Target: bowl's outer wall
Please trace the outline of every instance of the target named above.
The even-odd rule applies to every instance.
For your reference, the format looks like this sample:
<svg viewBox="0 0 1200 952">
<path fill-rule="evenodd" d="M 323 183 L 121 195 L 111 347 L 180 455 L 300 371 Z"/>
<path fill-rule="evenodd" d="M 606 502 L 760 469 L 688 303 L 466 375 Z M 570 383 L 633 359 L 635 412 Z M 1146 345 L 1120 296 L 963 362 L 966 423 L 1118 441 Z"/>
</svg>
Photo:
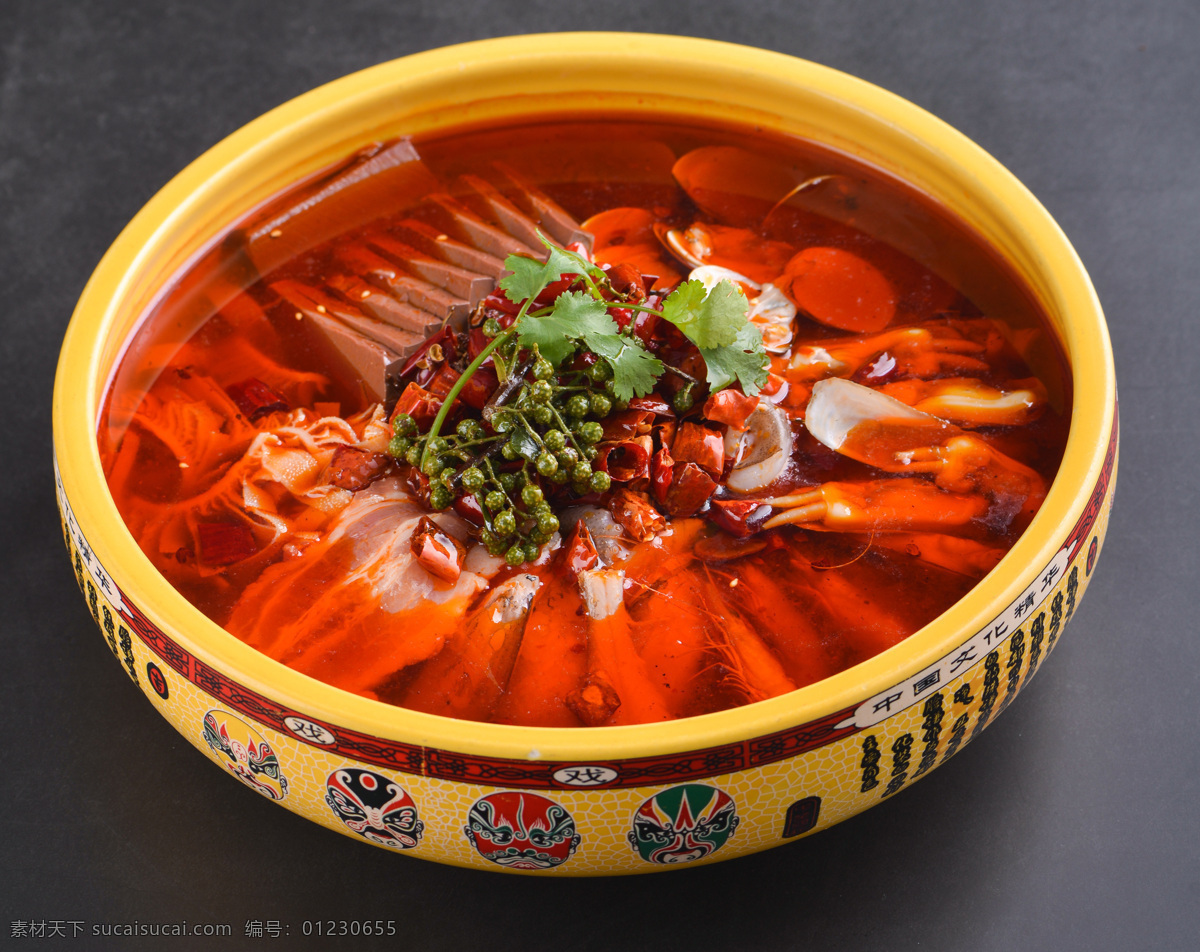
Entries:
<svg viewBox="0 0 1200 952">
<path fill-rule="evenodd" d="M 576 874 L 652 871 L 674 860 L 731 858 L 831 825 L 891 795 L 948 758 L 1005 708 L 1054 646 L 1088 583 L 1107 523 L 1117 458 L 1115 387 L 1106 330 L 1090 284 L 1069 243 L 1033 198 L 984 152 L 908 103 L 840 74 L 781 56 L 704 41 L 591 34 L 492 41 L 423 54 L 357 74 L 282 106 L 214 148 L 164 189 L 117 240 L 85 291 L 65 341 L 55 393 L 56 477 L 65 539 L 89 607 L 115 655 L 150 700 L 184 736 L 252 788 L 327 827 L 433 860 L 497 869 L 485 828 L 495 820 L 539 820 L 554 833 L 533 849 L 532 866 Z M 1038 517 L 1000 566 L 966 599 L 898 647 L 812 688 L 735 711 L 654 727 L 547 732 L 468 724 L 399 711 L 310 682 L 245 647 L 199 615 L 155 573 L 122 526 L 104 487 L 93 432 L 101 390 L 127 332 L 168 278 L 226 223 L 294 178 L 377 136 L 521 111 L 525 61 L 558 57 L 561 86 L 609 82 L 595 103 L 757 120 L 863 154 L 850 130 L 859 129 L 870 159 L 913 180 L 954 209 L 1001 250 L 1041 299 L 1076 373 L 1072 431 L 1060 473 Z M 679 73 L 713 71 L 718 60 L 728 103 L 688 100 Z M 585 81 L 564 64 L 597 52 L 624 60 Z M 657 826 L 684 849 L 672 856 L 633 834 Z M 481 87 L 502 98 L 464 106 Z M 806 108 L 777 108 L 790 91 Z M 673 57 L 673 71 L 653 65 L 652 55 Z M 387 105 L 407 95 L 423 109 Z"/>
<path fill-rule="evenodd" d="M 542 813 L 555 823 L 558 847 L 540 844 L 538 868 L 579 875 L 654 871 L 671 860 L 634 847 L 634 817 L 639 811 L 669 818 L 677 830 L 668 841 L 698 847 L 685 855 L 712 862 L 761 850 L 837 823 L 894 794 L 949 758 L 983 730 L 1027 684 L 1057 642 L 1086 590 L 1107 526 L 1115 482 L 1117 447 L 1115 426 L 1105 465 L 1085 512 L 1054 561 L 1031 572 L 1029 586 L 1001 616 L 928 669 L 853 707 L 808 724 L 737 743 L 655 757 L 580 763 L 476 757 L 364 735 L 289 709 L 200 661 L 120 594 L 119 580 L 98 563 L 59 485 L 64 536 L 81 590 L 113 654 L 151 702 L 182 735 L 248 786 L 325 827 L 438 861 L 494 869 L 502 868 L 477 850 L 467 828 L 484 814 L 471 807 L 484 798 L 509 790 L 497 805 L 511 821 Z M 384 804 L 391 817 L 364 824 L 337 799 L 357 789 L 364 806 Z M 689 804 L 704 808 L 690 825 L 678 817 L 678 794 L 666 793 L 658 811 L 642 809 L 651 797 L 684 785 Z M 363 782 L 389 794 L 374 801 Z"/>
</svg>

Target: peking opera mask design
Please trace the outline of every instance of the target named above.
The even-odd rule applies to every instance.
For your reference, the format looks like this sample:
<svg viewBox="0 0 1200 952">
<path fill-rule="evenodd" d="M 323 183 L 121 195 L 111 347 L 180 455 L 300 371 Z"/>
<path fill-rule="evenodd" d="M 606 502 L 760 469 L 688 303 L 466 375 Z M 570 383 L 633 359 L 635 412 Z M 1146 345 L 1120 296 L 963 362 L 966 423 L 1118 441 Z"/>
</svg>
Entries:
<svg viewBox="0 0 1200 952">
<path fill-rule="evenodd" d="M 246 723 L 224 711 L 215 709 L 207 712 L 203 720 L 203 735 L 206 742 L 222 763 L 231 773 L 248 786 L 273 800 L 281 800 L 287 795 L 288 781 L 283 775 L 278 757 L 265 739 Z"/>
<path fill-rule="evenodd" d="M 648 799 L 634 814 L 632 830 L 627 834 L 629 842 L 642 859 L 655 864 L 678 864 L 704 858 L 715 852 L 732 836 L 739 822 L 734 801 L 728 794 L 716 788 L 701 784 L 683 784 L 663 791 Z"/>
<path fill-rule="evenodd" d="M 561 865 L 573 855 L 581 840 L 571 816 L 563 806 L 537 794 L 518 792 L 502 792 L 483 797 L 470 807 L 464 833 L 482 857 L 503 867 L 513 869 L 548 869 Z"/>
<path fill-rule="evenodd" d="M 413 798 L 398 783 L 370 770 L 348 767 L 343 767 L 332 772 L 327 779 L 325 802 L 349 829 L 375 844 L 396 849 L 410 849 L 418 845 L 425 827 Z"/>
</svg>

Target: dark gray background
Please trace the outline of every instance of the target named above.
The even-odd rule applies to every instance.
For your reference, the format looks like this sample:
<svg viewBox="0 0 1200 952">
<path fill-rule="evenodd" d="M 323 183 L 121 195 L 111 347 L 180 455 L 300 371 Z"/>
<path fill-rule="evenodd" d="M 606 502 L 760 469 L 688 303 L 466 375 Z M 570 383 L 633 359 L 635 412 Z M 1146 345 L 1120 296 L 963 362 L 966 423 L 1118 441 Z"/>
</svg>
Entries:
<svg viewBox="0 0 1200 952">
<path fill-rule="evenodd" d="M 299 921 L 311 917 L 397 919 L 401 949 L 632 948 L 796 949 L 1197 949 L 1200 918 L 1196 633 L 1197 413 L 1200 180 L 1200 7 L 1193 1 L 1145 3 L 694 0 L 686 4 L 544 2 L 333 2 L 83 3 L 0 0 L 0 457 L 4 798 L 0 824 L 0 939 L 9 940 L 11 920 L 232 922 L 235 938 L 121 943 L 154 948 L 299 947 Z M 983 737 L 914 788 L 840 827 L 757 856 L 710 867 L 625 880 L 529 880 L 445 868 L 388 853 L 328 832 L 250 794 L 185 743 L 133 688 L 93 626 L 64 557 L 53 500 L 49 404 L 56 352 L 76 298 L 103 251 L 145 200 L 197 154 L 268 108 L 339 75 L 414 51 L 486 36 L 568 29 L 623 29 L 723 38 L 810 58 L 877 83 L 934 112 L 987 148 L 1031 188 L 1063 226 L 1092 274 L 1110 322 L 1122 394 L 1122 450 L 1117 504 L 1095 580 L 1061 644 L 1020 699 Z M 291 923 L 291 941 L 241 938 L 247 918 Z"/>
</svg>

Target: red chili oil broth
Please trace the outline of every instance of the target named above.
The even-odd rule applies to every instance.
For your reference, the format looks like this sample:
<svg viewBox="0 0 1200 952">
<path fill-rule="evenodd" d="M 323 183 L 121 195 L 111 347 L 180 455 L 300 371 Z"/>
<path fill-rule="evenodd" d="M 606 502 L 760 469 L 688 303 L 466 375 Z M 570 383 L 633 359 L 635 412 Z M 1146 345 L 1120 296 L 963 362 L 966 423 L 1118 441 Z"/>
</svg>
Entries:
<svg viewBox="0 0 1200 952">
<path fill-rule="evenodd" d="M 703 216 L 670 174 L 674 158 L 703 145 L 745 146 L 805 175 L 837 175 L 839 186 L 823 198 L 788 203 L 773 211 L 762 237 L 800 247 L 819 245 L 849 250 L 878 267 L 896 289 L 895 327 L 938 318 L 1001 318 L 1021 340 L 1051 398 L 1041 417 L 1021 427 L 980 427 L 975 434 L 1035 470 L 1049 485 L 1061 460 L 1070 414 L 1070 377 L 1053 333 L 1031 295 L 999 255 L 951 213 L 902 181 L 848 156 L 816 144 L 747 127 L 605 114 L 585 118 L 545 116 L 507 125 L 454 129 L 413 140 L 422 160 L 442 183 L 467 172 L 486 176 L 494 160 L 514 168 L 579 221 L 619 205 L 647 208 L 664 224 L 680 228 Z M 261 277 L 238 248 L 233 226 L 175 281 L 140 322 L 113 374 L 98 425 L 101 456 L 114 500 L 127 522 L 140 501 L 181 505 L 200 487 L 218 480 L 229 459 L 208 474 L 187 474 L 167 442 L 132 422 L 147 396 L 209 385 L 227 389 L 247 376 L 237 357 L 241 340 L 292 373 L 325 375 L 326 382 L 277 387 L 292 407 L 337 403 L 343 417 L 364 409 L 368 401 L 359 381 L 327 362 L 274 303 L 265 278 L 295 277 L 319 282 L 329 273 L 337 247 L 387 223 L 375 221 L 314 245 Z M 920 557 L 919 545 L 884 546 L 874 534 L 813 531 L 786 526 L 769 532 L 768 544 L 745 555 L 691 565 L 697 579 L 760 634 L 798 687 L 864 660 L 927 623 L 971 590 L 979 575 L 946 570 Z M 228 564 L 202 565 L 194 542 L 154 539 L 134 531 L 147 556 L 169 581 L 212 620 L 224 625 L 243 590 L 280 557 L 239 559 Z M 676 714 L 699 714 L 754 700 L 739 689 L 737 674 L 711 647 L 719 617 L 683 621 L 702 657 L 692 667 L 692 684 L 670 688 L 687 695 Z M 878 479 L 878 471 L 837 454 L 800 431 L 787 480 L 773 489 L 777 494 L 823 482 Z M 672 622 L 651 591 L 630 606 L 635 644 L 642 648 L 654 626 Z M 570 726 L 579 721 L 552 699 L 540 714 L 523 717 L 501 704 L 493 719 Z M 986 384 L 1036 375 L 1013 351 L 981 378 Z M 368 693 L 397 703 L 416 671 L 406 669 L 384 678 Z M 797 343 L 850 336 L 801 317 L 797 317 Z M 979 528 L 990 544 L 1009 548 L 1018 534 L 1004 522 Z M 319 173 L 270 202 L 274 206 L 312 192 Z M 563 626 L 578 629 L 578 600 L 567 599 Z M 546 576 L 562 570 L 553 561 L 527 571 Z M 514 573 L 506 569 L 493 580 L 493 587 Z"/>
</svg>

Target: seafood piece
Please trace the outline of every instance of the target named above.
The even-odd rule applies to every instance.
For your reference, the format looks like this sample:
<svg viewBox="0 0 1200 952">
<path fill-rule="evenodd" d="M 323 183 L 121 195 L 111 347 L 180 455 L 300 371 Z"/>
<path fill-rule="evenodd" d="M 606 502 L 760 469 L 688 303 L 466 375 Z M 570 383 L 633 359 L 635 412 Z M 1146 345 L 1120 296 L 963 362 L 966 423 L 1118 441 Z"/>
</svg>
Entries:
<svg viewBox="0 0 1200 952">
<path fill-rule="evenodd" d="M 780 200 L 794 192 L 797 185 L 809 177 L 808 173 L 755 152 L 733 146 L 703 146 L 687 153 L 678 159 L 672 170 L 675 179 L 699 208 L 724 224 L 745 228 L 759 225 Z"/>
<path fill-rule="evenodd" d="M 683 569 L 660 577 L 656 584 L 632 604 L 630 612 L 635 624 L 633 638 L 641 658 L 674 716 L 686 716 L 708 712 L 703 689 L 706 678 L 707 654 L 713 641 L 708 627 L 716 621 L 705 608 L 701 595 L 701 579 L 694 571 Z M 707 671 L 709 687 L 715 687 L 715 671 Z"/>
<path fill-rule="evenodd" d="M 945 323 L 895 328 L 873 336 L 828 339 L 815 344 L 796 344 L 785 371 L 787 379 L 794 384 L 819 380 L 828 376 L 850 377 L 868 368 L 876 376 L 896 374 L 925 378 L 950 373 L 970 374 L 989 372 L 989 365 L 982 357 L 987 349 L 984 344 L 968 339 L 958 330 Z"/>
<path fill-rule="evenodd" d="M 821 627 L 821 620 L 811 609 L 811 597 L 780 593 L 780 580 L 757 559 L 751 558 L 739 561 L 736 575 L 711 567 L 710 572 L 718 584 L 724 582 L 723 597 L 729 606 L 737 611 L 753 631 L 760 632 L 763 641 L 779 661 L 787 677 L 798 688 L 828 677 L 841 667 Z M 728 584 L 735 579 L 742 583 L 735 586 Z"/>
<path fill-rule="evenodd" d="M 486 578 L 464 570 L 452 584 L 430 575 L 410 552 L 410 539 L 426 512 L 405 490 L 397 478 L 384 478 L 361 492 L 339 513 L 326 537 L 308 546 L 298 557 L 273 564 L 244 591 L 225 626 L 243 641 L 299 671 L 351 691 L 368 693 L 390 674 L 433 656 L 460 626 L 472 597 L 487 586 Z M 433 518 L 443 530 L 461 540 L 467 537 L 466 525 L 452 515 L 440 514 Z"/>
<path fill-rule="evenodd" d="M 626 559 L 630 552 L 630 542 L 621 525 L 616 522 L 608 510 L 587 506 L 579 506 L 564 510 L 560 517 L 560 525 L 565 536 L 580 523 L 585 528 L 599 558 L 606 566 Z"/>
<path fill-rule="evenodd" d="M 937 533 L 918 533 L 892 532 L 875 534 L 864 538 L 863 543 L 897 551 L 935 566 L 949 570 L 973 579 L 982 578 L 996 566 L 1006 551 L 1003 547 L 991 546 L 977 540 Z"/>
<path fill-rule="evenodd" d="M 967 428 L 1023 425 L 1037 418 L 1047 405 L 1046 387 L 1036 378 L 1013 381 L 1009 390 L 986 385 L 977 378 L 957 377 L 932 380 L 910 379 L 883 384 L 877 390 L 916 409 Z"/>
<path fill-rule="evenodd" d="M 759 285 L 773 280 L 784 271 L 786 264 L 795 255 L 795 247 L 787 243 L 768 240 L 752 230 L 709 223 L 696 222 L 685 229 L 672 229 L 661 223 L 654 225 L 654 233 L 668 250 L 691 269 L 707 266 L 718 266 L 746 276 Z"/>
<path fill-rule="evenodd" d="M 754 702 L 789 692 L 797 688 L 793 680 L 788 676 L 779 660 L 761 638 L 746 621 L 726 600 L 718 586 L 709 571 L 707 577 L 709 584 L 704 587 L 702 594 L 706 611 L 721 622 L 708 625 L 712 641 L 710 649 L 727 675 L 726 681 L 731 682 L 744 696 L 746 702 Z"/>
<path fill-rule="evenodd" d="M 940 532 L 963 531 L 973 532 L 972 522 L 983 519 L 988 511 L 987 501 L 979 495 L 947 492 L 925 480 L 870 480 L 862 483 L 830 482 L 784 496 L 763 498 L 760 502 L 779 510 L 763 523 L 764 530 L 788 524 L 855 532 L 900 530 Z"/>
<path fill-rule="evenodd" d="M 666 255 L 654 232 L 655 216 L 646 209 L 621 207 L 603 211 L 585 221 L 581 227 L 594 236 L 592 258 L 597 264 L 606 265 L 629 264 L 643 274 L 655 276 L 653 290 L 667 289 L 681 281 L 683 276 Z"/>
<path fill-rule="evenodd" d="M 993 496 L 1004 494 L 1022 499 L 1022 510 L 1030 517 L 1045 496 L 1046 487 L 1041 476 L 974 435 L 877 391 L 841 378 L 829 378 L 814 385 L 804 424 L 816 439 L 836 452 L 888 472 L 904 474 L 932 474 L 939 488 L 956 493 L 983 492 Z"/>
<path fill-rule="evenodd" d="M 588 624 L 578 586 L 573 575 L 555 571 L 543 579 L 543 584 L 530 607 L 519 649 L 505 692 L 496 704 L 491 720 L 497 723 L 552 727 L 580 727 L 583 723 L 565 702 L 568 695 L 580 686 L 587 674 Z"/>
<path fill-rule="evenodd" d="M 888 279 L 872 264 L 854 253 L 835 247 L 809 247 L 799 252 L 788 261 L 782 273 L 775 281 L 783 293 L 799 310 L 819 323 L 842 330 L 871 333 L 883 330 L 892 320 L 896 312 L 896 293 Z"/>
<path fill-rule="evenodd" d="M 542 583 L 536 575 L 522 574 L 511 578 L 494 589 L 485 601 L 446 642 L 441 651 L 425 663 L 402 697 L 400 703 L 411 709 L 475 720 L 486 721 L 508 683 L 519 649 L 533 599 Z"/>
<path fill-rule="evenodd" d="M 793 441 L 790 420 L 782 410 L 769 404 L 762 403 L 747 417 L 745 429 L 728 428 L 725 439 L 725 455 L 734 459 L 733 468 L 726 482 L 727 486 L 736 492 L 747 493 L 759 491 L 772 483 L 781 476 L 791 456 Z"/>
<path fill-rule="evenodd" d="M 624 603 L 624 572 L 619 569 L 595 569 L 579 572 L 578 581 L 588 618 L 588 651 L 587 674 L 581 686 L 567 695 L 566 704 L 588 726 L 646 723 L 668 719 L 671 715 L 658 686 L 634 646 L 629 615 Z"/>
</svg>

